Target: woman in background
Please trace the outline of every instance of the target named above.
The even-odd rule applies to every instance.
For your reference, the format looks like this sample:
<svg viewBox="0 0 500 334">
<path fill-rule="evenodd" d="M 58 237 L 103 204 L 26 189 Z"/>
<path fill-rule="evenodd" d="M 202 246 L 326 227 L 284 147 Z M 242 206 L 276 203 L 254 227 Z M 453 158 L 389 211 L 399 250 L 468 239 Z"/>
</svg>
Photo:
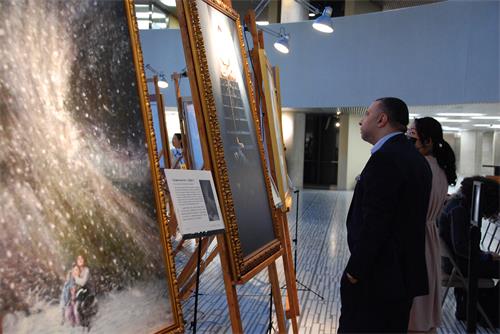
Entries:
<svg viewBox="0 0 500 334">
<path fill-rule="evenodd" d="M 439 219 L 439 232 L 442 239 L 463 275 L 467 275 L 469 254 L 469 236 L 471 212 L 471 204 L 473 200 L 473 184 L 475 180 L 481 182 L 481 199 L 482 215 L 484 219 L 498 219 L 500 202 L 500 186 L 496 181 L 480 176 L 466 177 L 461 183 L 461 187 L 448 201 Z M 500 255 L 493 252 L 480 250 L 477 266 L 477 273 L 479 278 L 500 278 Z M 481 301 L 483 308 L 494 326 L 499 327 L 499 317 L 498 306 L 500 302 L 499 285 L 498 283 L 491 289 L 480 289 L 489 291 L 491 299 Z M 466 320 L 466 294 L 465 289 L 455 287 L 454 292 L 456 303 L 455 317 L 460 320 Z M 453 263 L 447 258 L 443 258 L 443 272 L 450 274 L 453 268 Z"/>
<path fill-rule="evenodd" d="M 415 297 L 410 314 L 409 331 L 414 332 L 434 333 L 441 323 L 441 302 L 440 298 L 441 280 L 441 272 L 439 234 L 436 222 L 445 202 L 449 185 L 454 185 L 457 179 L 454 152 L 444 139 L 441 124 L 433 118 L 429 117 L 415 119 L 407 134 L 409 139 L 413 141 L 417 150 L 427 159 L 432 172 L 432 185 L 426 222 L 426 258 L 429 287 L 429 295 Z"/>
</svg>

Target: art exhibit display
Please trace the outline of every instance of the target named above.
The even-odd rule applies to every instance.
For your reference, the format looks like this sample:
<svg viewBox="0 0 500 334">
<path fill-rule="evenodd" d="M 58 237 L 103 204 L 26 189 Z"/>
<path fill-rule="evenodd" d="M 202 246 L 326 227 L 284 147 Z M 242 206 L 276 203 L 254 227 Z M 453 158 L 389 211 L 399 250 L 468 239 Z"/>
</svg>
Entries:
<svg viewBox="0 0 500 334">
<path fill-rule="evenodd" d="M 163 194 L 159 186 L 160 174 L 151 113 L 147 100 L 147 91 L 132 1 L 79 0 L 57 1 L 30 1 L 2 0 L 0 6 L 0 212 L 0 333 L 157 333 L 183 331 L 183 324 L 169 239 L 165 229 L 166 221 Z"/>
<path fill-rule="evenodd" d="M 226 226 L 226 236 L 228 241 L 233 276 L 238 279 L 281 249 L 278 224 L 272 208 L 271 188 L 262 143 L 259 124 L 244 45 L 240 20 L 237 13 L 220 1 L 206 0 L 182 0 L 181 4 L 187 27 L 183 32 L 193 46 L 185 46 L 185 50 L 191 50 L 192 54 L 186 55 L 193 58 L 195 72 L 191 73 L 190 82 L 196 81 L 201 99 L 201 108 L 206 125 L 213 170 Z"/>
<path fill-rule="evenodd" d="M 273 159 L 276 176 L 276 180 L 280 196 L 283 203 L 287 202 L 287 198 L 291 196 L 288 184 L 286 161 L 285 160 L 285 149 L 283 137 L 281 117 L 281 107 L 276 88 L 274 74 L 271 64 L 270 65 L 264 49 L 259 49 L 259 56 L 261 67 L 262 82 L 265 101 L 266 113 L 267 121 L 269 125 L 270 138 L 267 140 L 270 140 L 273 152 L 271 159 Z"/>
<path fill-rule="evenodd" d="M 192 163 L 191 169 L 199 170 L 203 169 L 204 164 L 203 157 L 201 142 L 196 116 L 195 112 L 194 105 L 191 98 L 183 97 L 182 100 L 182 110 L 184 122 L 186 123 L 186 128 L 188 140 L 188 152 L 189 150 L 191 165 Z"/>
</svg>

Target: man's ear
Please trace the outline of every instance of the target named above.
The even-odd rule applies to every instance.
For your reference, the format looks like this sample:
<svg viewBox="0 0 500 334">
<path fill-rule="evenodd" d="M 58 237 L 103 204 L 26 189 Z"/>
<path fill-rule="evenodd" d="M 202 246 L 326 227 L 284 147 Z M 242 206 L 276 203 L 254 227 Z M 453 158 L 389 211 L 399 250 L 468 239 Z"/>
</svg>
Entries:
<svg viewBox="0 0 500 334">
<path fill-rule="evenodd" d="M 383 111 L 379 116 L 377 122 L 377 126 L 380 128 L 384 127 L 388 122 L 388 116 Z"/>
</svg>

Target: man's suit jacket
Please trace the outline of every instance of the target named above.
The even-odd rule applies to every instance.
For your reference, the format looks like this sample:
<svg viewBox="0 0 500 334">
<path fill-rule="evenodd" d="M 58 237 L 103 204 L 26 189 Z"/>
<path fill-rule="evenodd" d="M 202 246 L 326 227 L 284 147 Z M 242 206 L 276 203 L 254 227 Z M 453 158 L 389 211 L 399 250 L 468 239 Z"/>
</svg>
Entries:
<svg viewBox="0 0 500 334">
<path fill-rule="evenodd" d="M 366 287 L 382 300 L 395 300 L 408 299 L 428 293 L 428 285 L 425 255 L 425 225 L 431 187 L 432 176 L 431 171 L 425 159 L 405 137 L 402 133 L 391 138 L 377 151 L 370 157 L 357 182 L 347 219 L 348 242 L 351 255 L 345 271 L 359 280 L 358 284 Z"/>
</svg>

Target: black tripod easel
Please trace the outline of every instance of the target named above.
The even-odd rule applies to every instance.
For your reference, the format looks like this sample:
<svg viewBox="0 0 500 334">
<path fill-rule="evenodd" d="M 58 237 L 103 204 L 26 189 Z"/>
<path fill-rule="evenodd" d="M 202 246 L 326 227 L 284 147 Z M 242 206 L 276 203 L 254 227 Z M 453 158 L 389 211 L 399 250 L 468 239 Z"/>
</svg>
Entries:
<svg viewBox="0 0 500 334">
<path fill-rule="evenodd" d="M 197 326 L 197 320 L 199 292 L 200 275 L 201 257 L 202 242 L 202 238 L 198 236 L 198 243 L 197 262 L 196 281 L 195 296 L 194 294 L 195 301 L 194 310 L 193 321 L 191 322 L 192 334 L 196 334 Z"/>
<path fill-rule="evenodd" d="M 295 247 L 294 252 L 294 265 L 295 277 L 296 283 L 300 285 L 302 287 L 297 289 L 299 291 L 307 291 L 312 293 L 318 297 L 322 300 L 324 300 L 324 296 L 313 290 L 308 286 L 301 282 L 297 277 L 297 261 L 298 255 L 297 257 L 298 245 L 298 236 L 299 214 L 299 208 L 300 190 L 295 188 L 294 192 L 296 195 L 296 205 L 295 226 L 294 237 L 292 241 Z"/>
<path fill-rule="evenodd" d="M 198 242 L 197 253 L 197 260 L 196 279 L 196 283 L 194 296 L 195 302 L 194 308 L 193 321 L 189 324 L 191 324 L 192 334 L 196 334 L 197 330 L 197 324 L 198 304 L 200 293 L 199 294 L 200 276 L 200 272 L 202 252 L 202 247 L 203 241 L 202 237 L 205 237 L 217 234 L 223 232 L 223 230 L 215 230 L 213 231 L 203 232 L 185 235 L 184 238 L 189 239 L 193 238 L 197 238 Z"/>
<path fill-rule="evenodd" d="M 273 302 L 272 291 L 270 291 L 269 296 L 269 319 L 267 328 L 266 333 L 267 333 L 271 334 L 273 331 L 276 332 L 276 330 L 273 325 L 273 314 L 272 310 L 273 306 Z"/>
</svg>

